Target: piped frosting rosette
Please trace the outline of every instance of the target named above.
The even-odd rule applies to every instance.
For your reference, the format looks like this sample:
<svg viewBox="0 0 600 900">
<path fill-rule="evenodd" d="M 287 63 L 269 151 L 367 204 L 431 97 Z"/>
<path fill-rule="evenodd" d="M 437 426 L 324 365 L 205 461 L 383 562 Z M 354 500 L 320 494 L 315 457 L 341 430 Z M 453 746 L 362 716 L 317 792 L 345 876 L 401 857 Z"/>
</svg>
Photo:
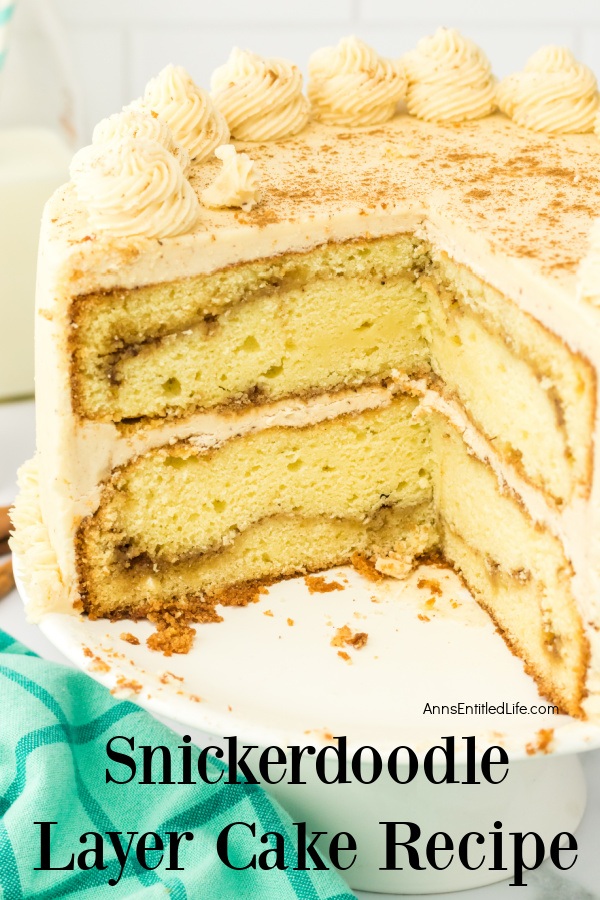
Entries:
<svg viewBox="0 0 600 900">
<path fill-rule="evenodd" d="M 495 82 L 489 61 L 483 52 L 475 43 L 451 28 L 439 28 L 433 35 L 423 38 L 414 49 L 403 58 L 407 79 L 407 105 L 410 113 L 423 120 L 441 123 L 453 123 L 477 119 L 488 115 L 495 109 Z"/>
<path fill-rule="evenodd" d="M 286 60 L 275 58 L 265 59 L 253 53 L 234 48 L 226 64 L 215 70 L 211 80 L 212 96 L 216 105 L 226 118 L 232 137 L 244 141 L 274 141 L 294 135 L 303 129 L 309 118 L 309 103 L 302 93 L 302 76 L 298 67 Z"/>
<path fill-rule="evenodd" d="M 314 117 L 324 123 L 350 127 L 380 124 L 393 118 L 398 102 L 405 96 L 406 80 L 402 63 L 381 57 L 370 47 L 356 37 L 351 36 L 342 39 L 336 47 L 325 47 L 314 53 L 309 60 L 309 73 L 308 94 Z"/>
<path fill-rule="evenodd" d="M 164 120 L 156 113 L 146 108 L 139 102 L 126 107 L 122 111 L 100 121 L 93 130 L 92 144 L 99 145 L 129 137 L 156 141 L 168 151 L 173 154 L 180 164 L 184 173 L 188 170 L 190 163 L 189 155 L 183 146 L 176 141 L 171 130 Z"/>
<path fill-rule="evenodd" d="M 85 147 L 76 154 L 71 164 L 71 177 L 77 193 L 87 210 L 91 228 L 96 231 L 109 233 L 115 236 L 140 236 L 160 238 L 179 235 L 190 231 L 197 221 L 200 208 L 196 194 L 182 172 L 180 165 L 171 153 L 157 141 L 128 137 L 95 146 Z"/>
<path fill-rule="evenodd" d="M 201 162 L 211 157 L 216 147 L 229 141 L 229 130 L 224 117 L 214 105 L 209 94 L 197 85 L 183 67 L 168 65 L 154 78 L 149 81 L 146 87 L 143 99 L 143 105 L 155 112 L 164 120 L 171 130 L 175 139 L 185 148 L 194 162 Z"/>
<path fill-rule="evenodd" d="M 571 51 L 563 47 L 549 46 L 541 49 L 529 59 L 523 71 L 512 75 L 502 81 L 497 88 L 497 100 L 499 108 L 519 125 L 534 131 L 554 134 L 592 132 L 598 108 L 598 92 L 595 76 L 589 68 L 576 60 Z"/>
</svg>

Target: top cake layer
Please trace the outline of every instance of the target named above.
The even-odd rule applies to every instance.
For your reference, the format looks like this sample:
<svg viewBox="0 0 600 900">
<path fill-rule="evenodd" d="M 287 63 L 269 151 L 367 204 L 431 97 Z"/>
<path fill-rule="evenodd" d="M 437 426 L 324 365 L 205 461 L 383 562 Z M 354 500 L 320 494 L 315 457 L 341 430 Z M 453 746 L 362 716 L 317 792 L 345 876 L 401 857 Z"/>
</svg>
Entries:
<svg viewBox="0 0 600 900">
<path fill-rule="evenodd" d="M 506 293 L 520 295 L 516 282 L 529 281 L 574 298 L 578 268 L 586 255 L 592 222 L 600 216 L 600 140 L 594 135 L 543 135 L 524 130 L 501 114 L 455 125 L 436 125 L 402 114 L 379 127 L 342 128 L 311 122 L 299 135 L 280 142 L 236 144 L 254 159 L 259 181 L 259 202 L 249 211 L 201 207 L 200 219 L 190 233 L 168 238 L 116 237 L 94 232 L 71 183 L 56 193 L 48 209 L 45 228 L 48 251 L 65 290 L 71 296 L 120 287 L 128 288 L 211 271 L 240 261 L 292 250 L 302 251 L 325 241 L 414 230 L 425 222 L 429 230 L 447 235 L 441 243 L 457 245 L 478 273 Z M 215 160 L 192 166 L 189 179 L 198 196 L 211 183 L 220 164 Z"/>
</svg>

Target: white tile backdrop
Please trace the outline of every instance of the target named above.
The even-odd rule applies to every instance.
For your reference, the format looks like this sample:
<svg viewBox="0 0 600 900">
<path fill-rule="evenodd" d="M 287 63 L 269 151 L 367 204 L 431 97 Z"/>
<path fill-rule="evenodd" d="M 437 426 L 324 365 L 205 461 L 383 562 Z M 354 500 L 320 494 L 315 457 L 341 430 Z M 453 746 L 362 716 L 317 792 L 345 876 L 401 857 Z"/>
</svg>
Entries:
<svg viewBox="0 0 600 900">
<path fill-rule="evenodd" d="M 146 80 L 171 60 L 187 67 L 199 83 L 207 87 L 212 70 L 225 60 L 233 44 L 264 54 L 290 57 L 304 68 L 311 51 L 350 32 L 361 36 L 386 55 L 397 56 L 411 48 L 419 38 L 440 24 L 455 25 L 482 45 L 500 77 L 522 66 L 527 57 L 544 43 L 559 43 L 569 46 L 600 75 L 600 0 L 391 0 L 194 0 L 53 0 L 66 29 L 80 87 L 83 106 L 84 140 L 95 122 L 141 93 Z"/>
</svg>

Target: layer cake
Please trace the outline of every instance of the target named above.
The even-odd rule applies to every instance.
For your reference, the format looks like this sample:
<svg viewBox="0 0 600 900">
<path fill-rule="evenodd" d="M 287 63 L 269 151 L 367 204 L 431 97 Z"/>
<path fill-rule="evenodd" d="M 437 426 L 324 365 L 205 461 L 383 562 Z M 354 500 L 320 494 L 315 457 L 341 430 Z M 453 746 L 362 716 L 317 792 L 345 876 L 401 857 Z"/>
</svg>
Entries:
<svg viewBox="0 0 600 900">
<path fill-rule="evenodd" d="M 440 30 L 401 61 L 384 60 L 355 38 L 314 54 L 306 100 L 295 65 L 236 51 L 214 77 L 212 98 L 179 69 L 170 66 L 151 82 L 143 98 L 97 127 L 93 144 L 75 157 L 71 180 L 48 201 L 42 226 L 37 297 L 37 455 L 22 471 L 14 540 L 30 595 L 33 618 L 50 609 L 168 622 L 215 621 L 218 603 L 245 604 L 260 584 L 354 560 L 385 576 L 404 577 L 419 561 L 435 559 L 455 568 L 548 697 L 574 716 L 600 717 L 600 508 L 597 371 L 600 360 L 600 241 L 592 226 L 600 214 L 598 95 L 586 69 L 560 48 L 544 48 L 522 72 L 497 85 L 482 51 L 453 30 Z"/>
</svg>

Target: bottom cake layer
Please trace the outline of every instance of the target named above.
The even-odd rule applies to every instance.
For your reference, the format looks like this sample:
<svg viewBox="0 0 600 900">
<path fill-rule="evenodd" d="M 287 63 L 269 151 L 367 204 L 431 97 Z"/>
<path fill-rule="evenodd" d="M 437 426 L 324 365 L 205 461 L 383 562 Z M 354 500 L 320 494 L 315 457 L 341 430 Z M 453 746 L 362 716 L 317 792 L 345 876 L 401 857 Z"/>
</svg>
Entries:
<svg viewBox="0 0 600 900">
<path fill-rule="evenodd" d="M 420 559 L 434 557 L 455 568 L 482 607 L 490 613 L 510 648 L 520 657 L 544 694 L 566 712 L 582 716 L 589 652 L 584 624 L 571 588 L 573 570 L 560 541 L 543 524 L 532 520 L 520 498 L 497 478 L 489 464 L 477 457 L 455 426 L 440 412 L 419 404 L 416 398 L 401 394 L 381 406 L 299 427 L 279 426 L 244 434 L 207 449 L 192 440 L 151 451 L 116 471 L 105 486 L 99 510 L 81 524 L 77 538 L 78 589 L 85 612 L 94 617 L 158 617 L 164 612 L 189 621 L 215 621 L 217 603 L 243 605 L 256 596 L 258 585 L 348 562 L 367 562 L 371 570 L 403 578 Z M 24 498 L 16 510 L 22 545 L 27 542 Z"/>
<path fill-rule="evenodd" d="M 572 570 L 560 542 L 545 529 L 528 517 L 518 499 L 507 488 L 501 489 L 491 469 L 469 452 L 458 433 L 439 418 L 433 430 L 434 456 L 438 462 L 435 491 L 440 546 L 445 559 L 459 573 L 477 601 L 492 616 L 509 647 L 524 661 L 527 671 L 534 676 L 543 694 L 571 715 L 581 715 L 589 650 L 580 613 L 571 589 Z"/>
</svg>

